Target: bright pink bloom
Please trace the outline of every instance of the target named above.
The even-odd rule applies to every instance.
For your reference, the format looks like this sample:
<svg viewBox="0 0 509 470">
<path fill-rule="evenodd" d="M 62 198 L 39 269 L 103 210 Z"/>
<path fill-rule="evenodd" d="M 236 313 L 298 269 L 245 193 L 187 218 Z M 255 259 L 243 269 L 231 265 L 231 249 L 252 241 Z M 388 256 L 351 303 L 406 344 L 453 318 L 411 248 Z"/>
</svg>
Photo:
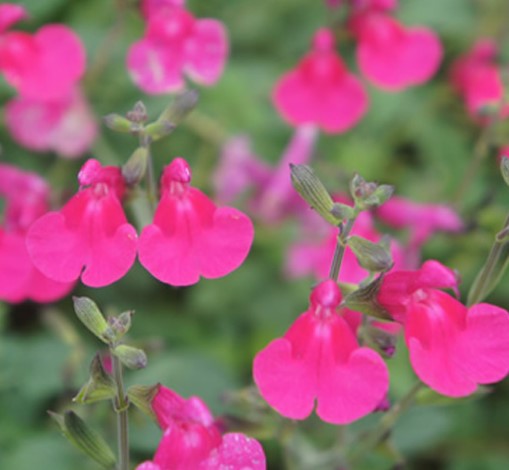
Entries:
<svg viewBox="0 0 509 470">
<path fill-rule="evenodd" d="M 228 42 L 226 30 L 221 22 L 211 19 L 196 19 L 176 1 L 151 1 L 143 3 L 143 10 L 147 20 L 147 28 L 144 38 L 131 46 L 127 59 L 127 66 L 133 80 L 145 92 L 154 94 L 172 92 L 182 89 L 185 84 L 183 76 L 185 74 L 195 81 L 205 85 L 212 85 L 220 78 L 228 55 Z"/>
<path fill-rule="evenodd" d="M 26 18 L 28 16 L 23 6 L 9 3 L 0 4 L 0 34 L 19 21 Z"/>
<path fill-rule="evenodd" d="M 502 80 L 500 65 L 497 63 L 496 58 L 498 52 L 498 48 L 494 41 L 490 39 L 483 39 L 478 41 L 468 53 L 456 60 L 451 69 L 451 80 L 453 85 L 465 100 L 467 108 L 471 116 L 475 118 L 482 118 L 483 109 L 487 107 L 500 105 L 504 94 L 504 88 Z M 502 112 L 504 116 L 509 115 L 509 105 Z"/>
<path fill-rule="evenodd" d="M 303 240 L 291 245 L 287 256 L 286 271 L 290 277 L 297 277 L 313 275 L 315 279 L 324 279 L 328 276 L 335 249 L 337 243 L 338 229 L 332 226 L 317 216 L 313 230 L 304 231 L 302 236 Z M 339 276 L 340 282 L 358 283 L 367 277 L 369 273 L 360 266 L 353 252 L 347 246 L 344 256 Z M 363 237 L 373 242 L 378 242 L 382 237 L 375 228 L 372 216 L 369 212 L 364 212 L 359 215 L 350 234 Z M 403 255 L 400 247 L 394 240 L 391 244 L 391 251 L 396 268 L 402 264 Z"/>
<path fill-rule="evenodd" d="M 377 215 L 383 221 L 389 225 L 397 229 L 409 228 L 410 232 L 410 238 L 408 244 L 405 264 L 412 268 L 418 263 L 420 256 L 420 250 L 422 246 L 435 232 L 442 231 L 450 232 L 454 233 L 459 232 L 465 227 L 459 215 L 450 206 L 439 204 L 421 204 L 398 196 L 394 196 L 377 209 Z"/>
<path fill-rule="evenodd" d="M 319 29 L 315 35 L 313 41 L 313 49 L 301 60 L 296 69 L 285 74 L 276 84 L 273 93 L 273 100 L 276 108 L 291 125 L 314 124 L 330 133 L 344 132 L 356 124 L 366 112 L 368 104 L 368 97 L 359 81 L 353 74 L 349 73 L 341 59 L 334 49 L 334 38 L 332 32 L 327 29 Z"/>
<path fill-rule="evenodd" d="M 20 95 L 28 99 L 41 100 L 53 100 L 70 94 L 85 71 L 85 51 L 79 38 L 68 27 L 60 25 L 45 25 L 32 35 L 24 32 L 9 32 L 0 36 L 0 70 L 4 75 L 7 82 L 17 89 Z"/>
<path fill-rule="evenodd" d="M 142 265 L 155 277 L 163 282 L 177 286 L 191 285 L 197 282 L 201 276 L 208 278 L 223 277 L 240 266 L 245 259 L 250 249 L 254 235 L 253 225 L 249 218 L 238 210 L 228 207 L 217 208 L 207 196 L 197 189 L 190 186 L 191 172 L 188 163 L 183 158 L 176 158 L 164 169 L 161 181 L 161 198 L 154 217 L 154 222 L 144 228 L 139 240 L 139 258 Z"/>
<path fill-rule="evenodd" d="M 357 60 L 362 73 L 376 85 L 387 90 L 395 91 L 426 82 L 434 75 L 440 64 L 443 53 L 442 46 L 438 37 L 433 31 L 423 27 L 416 27 L 406 28 L 385 12 L 393 7 L 393 2 L 368 2 L 367 6 L 361 6 L 352 16 L 349 22 L 350 29 L 358 40 L 357 55 Z"/>
<path fill-rule="evenodd" d="M 38 100 L 21 96 L 12 100 L 6 105 L 5 116 L 6 124 L 13 138 L 27 148 L 38 151 L 54 151 L 62 156 L 71 158 L 80 156 L 89 149 L 94 140 L 97 133 L 97 124 L 87 103 L 80 90 L 76 89 L 69 94 L 53 100 Z"/>
<path fill-rule="evenodd" d="M 403 271 L 390 273 L 384 277 L 378 297 L 379 303 L 391 313 L 395 319 L 403 323 L 405 330 L 405 337 L 410 353 L 410 360 L 417 375 L 427 385 L 441 394 L 454 397 L 466 396 L 474 392 L 479 384 L 493 383 L 501 380 L 509 373 L 509 313 L 504 309 L 488 304 L 478 304 L 468 308 L 449 295 L 436 288 L 455 287 L 457 282 L 454 273 L 435 261 L 427 261 L 419 271 Z"/>
<path fill-rule="evenodd" d="M 215 422 L 205 403 L 198 397 L 183 398 L 172 390 L 159 386 L 158 391 L 152 402 L 152 407 L 159 423 L 164 432 L 162 439 L 152 462 L 146 462 L 137 467 L 137 470 L 185 470 L 189 469 L 204 470 L 216 470 L 220 468 L 227 468 L 233 470 L 241 470 L 245 469 L 260 470 L 265 470 L 265 458 L 262 447 L 257 441 L 239 433 L 228 433 L 222 436 L 219 427 Z"/>
<path fill-rule="evenodd" d="M 78 176 L 80 191 L 70 199 L 59 212 L 51 212 L 43 216 L 32 225 L 27 235 L 27 248 L 35 266 L 50 278 L 62 282 L 69 282 L 77 279 L 81 276 L 83 283 L 92 287 L 101 287 L 115 282 L 127 273 L 136 257 L 137 236 L 134 227 L 128 224 L 120 202 L 125 192 L 125 185 L 119 168 L 110 166 L 104 167 L 96 160 L 88 160 L 82 168 Z"/>
<path fill-rule="evenodd" d="M 0 164 L 0 196 L 5 198 L 6 205 L 3 223 L 0 227 L 0 300 L 15 303 L 29 299 L 38 302 L 52 302 L 68 294 L 74 283 L 60 283 L 49 279 L 34 267 L 28 255 L 25 243 L 26 233 L 32 222 L 48 210 L 49 189 L 45 181 L 35 174 L 27 173 L 9 165 Z"/>
<path fill-rule="evenodd" d="M 311 295 L 309 309 L 298 318 L 283 337 L 273 341 L 255 357 L 253 369 L 254 379 L 262 395 L 269 404 L 284 416 L 293 419 L 304 419 L 309 416 L 317 400 L 317 414 L 322 420 L 335 424 L 346 424 L 356 420 L 373 411 L 383 399 L 388 389 L 388 372 L 385 364 L 379 355 L 371 349 L 359 346 L 352 329 L 338 312 L 337 308 L 341 300 L 341 294 L 335 282 L 328 280 L 315 287 Z"/>
</svg>

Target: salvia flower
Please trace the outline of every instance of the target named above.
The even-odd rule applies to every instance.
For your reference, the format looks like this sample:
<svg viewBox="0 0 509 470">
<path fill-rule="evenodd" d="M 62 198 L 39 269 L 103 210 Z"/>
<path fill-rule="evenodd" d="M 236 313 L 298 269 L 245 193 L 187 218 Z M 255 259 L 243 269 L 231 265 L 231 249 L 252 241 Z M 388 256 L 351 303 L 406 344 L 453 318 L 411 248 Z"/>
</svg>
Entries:
<svg viewBox="0 0 509 470">
<path fill-rule="evenodd" d="M 125 184 L 119 168 L 110 166 L 102 167 L 98 161 L 91 159 L 84 164 L 78 176 L 80 191 L 70 199 L 60 211 L 47 213 L 36 221 L 30 228 L 27 238 L 27 247 L 35 266 L 49 278 L 62 282 L 74 281 L 81 276 L 83 283 L 92 287 L 98 287 L 110 284 L 124 276 L 134 262 L 136 256 L 137 236 L 134 228 L 127 221 L 121 203 L 125 190 Z"/>
<path fill-rule="evenodd" d="M 469 52 L 456 60 L 451 69 L 451 80 L 454 87 L 462 96 L 464 100 L 468 111 L 471 116 L 481 122 L 485 120 L 483 114 L 486 108 L 495 107 L 501 104 L 504 93 L 504 88 L 502 80 L 501 68 L 497 61 L 498 48 L 494 41 L 490 39 L 480 39 L 472 48 Z M 502 112 L 504 116 L 509 114 L 509 106 L 506 106 Z"/>
<path fill-rule="evenodd" d="M 36 174 L 28 173 L 6 164 L 0 164 L 0 197 L 5 198 L 5 211 L 0 229 L 0 300 L 15 303 L 27 300 L 46 303 L 57 300 L 68 294 L 75 283 L 69 282 L 56 282 L 42 274 L 33 264 L 28 254 L 25 243 L 26 233 L 33 221 L 47 212 L 50 192 L 47 183 Z"/>
<path fill-rule="evenodd" d="M 465 396 L 473 393 L 479 384 L 490 384 L 501 380 L 509 373 L 509 312 L 499 307 L 482 302 L 469 308 L 439 288 L 457 288 L 457 279 L 453 272 L 436 261 L 426 261 L 418 271 L 397 271 L 387 274 L 383 279 L 377 299 L 380 304 L 398 321 L 404 325 L 406 343 L 410 353 L 410 361 L 418 377 L 428 386 L 441 394 L 453 397 Z"/>
<path fill-rule="evenodd" d="M 293 419 L 304 419 L 310 415 L 317 401 L 317 414 L 322 420 L 335 424 L 347 424 L 373 412 L 384 398 L 388 389 L 388 371 L 381 357 L 374 351 L 365 347 L 360 347 L 352 328 L 338 310 L 341 299 L 341 293 L 336 283 L 330 279 L 318 285 L 311 294 L 309 309 L 298 318 L 283 337 L 273 341 L 255 357 L 253 369 L 254 380 L 265 400 L 283 416 Z"/>
<path fill-rule="evenodd" d="M 239 433 L 227 433 L 221 436 L 221 430 L 204 402 L 198 397 L 192 397 L 185 399 L 170 389 L 159 386 L 151 405 L 164 434 L 152 461 L 145 462 L 138 466 L 136 470 L 216 470 L 223 468 L 234 470 L 250 469 L 255 470 L 262 470 L 266 468 L 264 452 L 260 444 L 255 440 Z"/>
<path fill-rule="evenodd" d="M 433 31 L 423 27 L 405 27 L 387 12 L 396 7 L 396 2 L 383 0 L 354 1 L 353 6 L 353 13 L 349 20 L 349 28 L 358 41 L 356 53 L 359 67 L 362 73 L 376 85 L 386 90 L 395 91 L 426 82 L 434 75 L 440 64 L 443 53 L 442 46 L 438 37 Z"/>
<path fill-rule="evenodd" d="M 142 5 L 142 10 L 146 18 L 147 24 L 145 37 L 131 46 L 127 59 L 127 67 L 134 82 L 145 92 L 155 94 L 174 92 L 183 88 L 185 84 L 184 75 L 203 85 L 212 85 L 220 78 L 228 55 L 228 42 L 226 30 L 221 22 L 213 19 L 197 19 L 183 7 L 184 1 L 165 1 L 145 0 Z"/>
<path fill-rule="evenodd" d="M 190 185 L 191 171 L 186 161 L 181 158 L 176 158 L 164 169 L 161 181 L 161 198 L 156 210 L 153 223 L 145 227 L 140 237 L 139 246 L 139 258 L 142 265 L 155 277 L 163 282 L 177 286 L 191 285 L 197 282 L 201 276 L 208 278 L 222 277 L 239 267 L 248 255 L 254 236 L 254 228 L 249 218 L 238 210 L 228 207 L 218 207 L 203 193 Z"/>
<path fill-rule="evenodd" d="M 358 79 L 347 70 L 342 60 L 334 49 L 334 38 L 332 32 L 327 29 L 321 29 L 314 36 L 312 50 L 300 62 L 295 69 L 288 72 L 277 82 L 273 91 L 273 100 L 277 109 L 288 122 L 295 126 L 305 124 L 315 124 L 326 132 L 333 133 L 344 132 L 356 124 L 366 112 L 368 104 L 368 97 Z"/>
</svg>

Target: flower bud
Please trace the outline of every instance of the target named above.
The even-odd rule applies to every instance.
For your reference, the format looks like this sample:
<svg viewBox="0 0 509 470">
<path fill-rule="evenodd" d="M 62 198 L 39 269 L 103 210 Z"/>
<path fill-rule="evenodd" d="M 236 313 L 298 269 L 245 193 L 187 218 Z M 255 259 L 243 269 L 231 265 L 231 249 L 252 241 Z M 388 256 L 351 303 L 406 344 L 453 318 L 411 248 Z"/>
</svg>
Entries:
<svg viewBox="0 0 509 470">
<path fill-rule="evenodd" d="M 357 206 L 362 210 L 377 207 L 381 205 L 391 197 L 394 191 L 394 187 L 390 185 L 378 185 L 377 183 L 365 181 L 360 175 L 355 174 L 350 183 L 350 192 Z"/>
<path fill-rule="evenodd" d="M 108 322 L 111 328 L 115 334 L 115 339 L 118 340 L 128 332 L 131 326 L 132 322 L 132 317 L 134 314 L 134 310 L 130 310 L 123 312 L 117 316 L 111 316 L 108 318 Z"/>
<path fill-rule="evenodd" d="M 383 276 L 379 276 L 378 278 L 364 287 L 356 290 L 345 297 L 343 301 L 343 306 L 351 310 L 354 310 L 379 319 L 386 320 L 393 320 L 393 319 L 389 312 L 381 306 L 377 300 L 377 296 Z"/>
<path fill-rule="evenodd" d="M 401 325 L 393 322 L 388 323 L 375 321 L 369 321 L 359 328 L 359 338 L 362 343 L 370 347 L 380 353 L 384 358 L 391 358 L 395 352 L 399 333 L 401 330 Z"/>
<path fill-rule="evenodd" d="M 167 106 L 161 114 L 156 122 L 167 122 L 173 125 L 174 127 L 181 123 L 186 116 L 194 109 L 198 101 L 199 95 L 196 90 L 186 90 L 176 96 L 171 104 Z"/>
<path fill-rule="evenodd" d="M 113 340 L 114 334 L 96 304 L 90 299 L 86 297 L 73 297 L 74 307 L 75 312 L 79 319 L 87 328 L 90 331 L 98 338 L 105 343 L 108 344 Z"/>
<path fill-rule="evenodd" d="M 97 354 L 92 361 L 90 368 L 90 377 L 88 381 L 80 390 L 73 400 L 74 401 L 81 404 L 87 404 L 99 401 L 112 399 L 116 394 L 116 386 L 111 376 L 105 371 L 100 358 L 98 354 Z"/>
<path fill-rule="evenodd" d="M 147 111 L 145 106 L 143 102 L 139 101 L 135 103 L 135 104 L 132 110 L 127 113 L 127 119 L 133 123 L 142 124 L 146 122 L 148 118 Z"/>
<path fill-rule="evenodd" d="M 127 345 L 122 344 L 115 347 L 112 351 L 113 354 L 120 359 L 121 362 L 127 367 L 131 369 L 138 369 L 145 368 L 147 364 L 147 357 L 144 351 L 140 349 L 132 347 Z"/>
<path fill-rule="evenodd" d="M 140 182 L 144 177 L 147 165 L 148 155 L 148 149 L 144 147 L 138 147 L 133 153 L 125 164 L 121 168 L 123 178 L 128 186 L 132 186 Z"/>
<path fill-rule="evenodd" d="M 103 438 L 95 431 L 88 427 L 86 424 L 78 415 L 71 411 L 66 411 L 63 416 L 49 411 L 50 416 L 58 424 L 63 434 L 72 444 L 106 469 L 114 468 L 116 464 L 116 460 L 115 456 L 110 448 Z"/>
<path fill-rule="evenodd" d="M 328 192 L 323 184 L 310 167 L 306 165 L 298 165 L 290 164 L 291 176 L 292 184 L 294 188 L 307 203 L 325 220 L 335 226 L 339 225 L 342 220 L 333 214 L 334 207 L 334 203 Z"/>
<path fill-rule="evenodd" d="M 130 120 L 125 117 L 113 113 L 103 117 L 103 121 L 106 126 L 111 129 L 117 132 L 125 133 L 129 133 L 134 131 L 133 124 Z"/>
<path fill-rule="evenodd" d="M 351 248 L 361 267 L 371 272 L 384 272 L 390 270 L 393 265 L 392 257 L 390 252 L 383 242 L 379 243 L 374 243 L 361 237 L 355 236 L 348 237 L 347 245 Z"/>
<path fill-rule="evenodd" d="M 145 134 L 150 138 L 150 141 L 156 141 L 172 133 L 176 127 L 175 124 L 167 120 L 158 120 L 146 126 L 145 130 Z"/>
</svg>

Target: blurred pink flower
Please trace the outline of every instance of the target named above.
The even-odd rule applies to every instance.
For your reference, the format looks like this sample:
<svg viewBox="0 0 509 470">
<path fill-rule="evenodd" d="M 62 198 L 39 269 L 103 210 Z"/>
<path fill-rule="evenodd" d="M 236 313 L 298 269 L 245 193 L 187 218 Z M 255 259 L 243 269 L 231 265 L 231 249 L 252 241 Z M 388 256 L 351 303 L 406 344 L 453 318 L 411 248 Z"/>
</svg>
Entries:
<svg viewBox="0 0 509 470">
<path fill-rule="evenodd" d="M 35 266 L 52 279 L 62 282 L 71 282 L 81 277 L 84 284 L 93 287 L 100 287 L 113 283 L 125 275 L 134 262 L 136 256 L 137 236 L 134 228 L 127 221 L 121 203 L 125 190 L 125 185 L 119 168 L 110 166 L 102 167 L 98 161 L 91 159 L 84 164 L 78 176 L 80 191 L 70 199 L 60 211 L 45 214 L 32 225 L 27 236 L 27 248 Z"/>
<path fill-rule="evenodd" d="M 405 265 L 410 268 L 416 267 L 419 263 L 421 246 L 433 235 L 437 232 L 442 231 L 455 233 L 460 232 L 465 227 L 459 215 L 453 208 L 443 204 L 426 204 L 418 203 L 398 196 L 394 196 L 376 210 L 376 214 L 382 221 L 397 229 L 403 229 L 408 228 L 410 232 L 410 237 L 408 245 L 405 249 Z"/>
<path fill-rule="evenodd" d="M 26 18 L 28 16 L 23 6 L 15 4 L 9 3 L 2 3 L 0 6 L 0 34 L 2 33 L 19 21 Z"/>
<path fill-rule="evenodd" d="M 378 0 L 370 2 L 359 2 L 349 21 L 349 28 L 358 41 L 356 54 L 359 67 L 363 74 L 376 85 L 386 90 L 397 91 L 413 85 L 421 84 L 429 80 L 437 71 L 443 55 L 442 45 L 436 33 L 427 28 L 421 27 L 404 27 L 386 12 L 396 6 L 395 2 Z"/>
<path fill-rule="evenodd" d="M 34 100 L 54 100 L 70 94 L 85 71 L 85 50 L 79 38 L 71 29 L 62 25 L 52 24 L 43 26 L 34 34 L 23 32 L 8 32 L 0 35 L 0 69 L 8 83 L 14 87 L 22 97 Z"/>
<path fill-rule="evenodd" d="M 278 338 L 257 354 L 254 360 L 253 371 L 254 380 L 265 400 L 282 415 L 291 419 L 304 419 L 308 417 L 317 402 L 317 414 L 322 420 L 335 424 L 347 424 L 373 412 L 385 396 L 388 389 L 388 372 L 385 364 L 379 355 L 371 349 L 359 346 L 354 333 L 337 308 L 341 301 L 341 294 L 335 281 L 327 280 L 317 286 L 311 294 L 309 309 L 298 318 L 282 338 Z"/>
<path fill-rule="evenodd" d="M 228 54 L 228 44 L 227 33 L 222 23 L 213 19 L 197 19 L 183 7 L 183 1 L 157 1 L 144 1 L 142 6 L 147 22 L 147 29 L 143 38 L 131 46 L 127 58 L 127 67 L 134 82 L 145 92 L 154 94 L 174 92 L 183 88 L 185 84 L 183 76 L 185 74 L 198 83 L 205 85 L 212 85 L 221 77 Z"/>
<path fill-rule="evenodd" d="M 161 441 L 152 462 L 145 462 L 138 466 L 136 470 L 217 470 L 221 468 L 227 468 L 233 470 L 241 470 L 245 469 L 262 470 L 266 469 L 264 452 L 261 446 L 257 441 L 239 433 L 228 433 L 222 436 L 220 431 L 205 403 L 198 397 L 183 398 L 172 390 L 159 385 L 157 393 L 152 402 L 152 408 L 164 433 Z"/>
<path fill-rule="evenodd" d="M 95 139 L 97 132 L 97 124 L 87 102 L 77 87 L 68 94 L 52 100 L 39 100 L 21 96 L 13 99 L 6 105 L 5 116 L 6 124 L 13 138 L 22 145 L 30 149 L 38 151 L 53 151 L 61 156 L 71 158 L 78 157 L 87 151 Z"/>
<path fill-rule="evenodd" d="M 33 221 L 48 211 L 49 188 L 44 180 L 35 174 L 22 171 L 15 167 L 0 163 L 0 197 L 5 197 L 5 211 L 2 224 L 0 224 L 0 300 L 15 303 L 29 299 L 38 302 L 52 302 L 68 294 L 75 283 L 64 283 L 53 281 L 45 276 L 33 266 L 27 251 L 25 243 L 26 233 Z"/>
<path fill-rule="evenodd" d="M 410 360 L 417 375 L 424 383 L 441 394 L 454 397 L 465 396 L 475 392 L 478 384 L 490 384 L 501 380 L 509 373 L 509 312 L 496 306 L 484 303 L 478 304 L 468 308 L 452 297 L 437 288 L 456 287 L 456 278 L 453 272 L 435 261 L 428 261 L 417 271 L 398 271 L 387 274 L 383 279 L 378 298 L 380 304 L 404 325 L 406 342 L 410 352 Z"/>
<path fill-rule="evenodd" d="M 475 119 L 483 121 L 483 113 L 485 108 L 492 106 L 497 106 L 501 105 L 504 94 L 500 65 L 497 62 L 497 58 L 498 48 L 494 40 L 488 39 L 480 39 L 469 52 L 455 61 L 451 69 L 451 80 L 453 87 L 463 96 L 469 114 Z M 504 117 L 509 115 L 509 105 L 506 105 L 502 111 Z"/>
<path fill-rule="evenodd" d="M 207 196 L 197 189 L 190 186 L 191 172 L 188 163 L 183 158 L 176 158 L 164 169 L 161 181 L 161 198 L 155 214 L 153 223 L 145 227 L 140 237 L 139 248 L 139 258 L 142 265 L 155 277 L 163 282 L 178 286 L 190 285 L 198 282 L 200 276 L 207 278 L 223 277 L 240 266 L 249 252 L 254 236 L 253 224 L 248 217 L 238 210 L 228 207 L 217 208 Z"/>
<path fill-rule="evenodd" d="M 368 104 L 368 97 L 359 81 L 353 74 L 349 73 L 341 59 L 334 49 L 334 38 L 332 32 L 327 29 L 319 29 L 314 36 L 312 50 L 302 59 L 295 69 L 283 75 L 276 84 L 273 93 L 273 100 L 276 108 L 289 123 L 295 126 L 305 124 L 315 124 L 326 132 L 333 133 L 344 132 L 356 124 L 366 112 Z"/>
</svg>

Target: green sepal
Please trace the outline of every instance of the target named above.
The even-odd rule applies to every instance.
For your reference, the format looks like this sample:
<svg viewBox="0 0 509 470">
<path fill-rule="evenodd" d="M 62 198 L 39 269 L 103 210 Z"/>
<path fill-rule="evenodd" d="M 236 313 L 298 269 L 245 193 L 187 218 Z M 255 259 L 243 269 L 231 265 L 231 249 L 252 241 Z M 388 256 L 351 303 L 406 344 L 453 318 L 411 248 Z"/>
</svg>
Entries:
<svg viewBox="0 0 509 470">
<path fill-rule="evenodd" d="M 149 153 L 147 147 L 138 147 L 132 154 L 127 161 L 121 168 L 123 178 L 128 186 L 132 186 L 140 182 L 143 178 L 145 174 L 147 166 L 148 157 Z"/>
<path fill-rule="evenodd" d="M 159 117 L 156 122 L 166 122 L 171 123 L 174 127 L 180 124 L 191 111 L 196 107 L 199 97 L 198 90 L 187 90 L 175 96 L 174 100 L 165 108 Z"/>
<path fill-rule="evenodd" d="M 378 243 L 374 243 L 364 238 L 356 236 L 350 236 L 347 241 L 348 246 L 351 248 L 361 267 L 371 272 L 385 272 L 392 268 L 393 262 L 390 251 L 386 246 L 385 242 Z"/>
<path fill-rule="evenodd" d="M 377 207 L 383 204 L 391 197 L 394 192 L 394 186 L 384 184 L 380 185 L 374 182 L 366 182 L 359 174 L 355 174 L 350 183 L 350 192 L 356 204 L 356 207 L 360 210 L 364 210 Z"/>
<path fill-rule="evenodd" d="M 138 369 L 145 368 L 147 364 L 147 357 L 144 351 L 140 349 L 130 346 L 123 344 L 121 344 L 112 349 L 112 353 L 117 357 L 118 357 L 123 364 L 130 369 Z"/>
<path fill-rule="evenodd" d="M 117 114 L 113 113 L 103 117 L 103 121 L 106 126 L 111 129 L 117 132 L 126 133 L 131 133 L 136 130 L 136 126 L 133 126 L 133 123 L 127 118 Z"/>
<path fill-rule="evenodd" d="M 149 124 L 145 128 L 145 135 L 148 136 L 151 142 L 156 141 L 172 133 L 175 129 L 176 125 L 169 121 L 159 120 Z"/>
<path fill-rule="evenodd" d="M 108 323 L 113 331 L 115 335 L 115 340 L 117 341 L 123 337 L 130 329 L 132 324 L 132 317 L 136 311 L 130 310 L 121 313 L 120 315 L 108 317 Z"/>
<path fill-rule="evenodd" d="M 76 414 L 72 411 L 68 411 L 61 415 L 48 411 L 50 416 L 59 426 L 64 436 L 72 444 L 96 462 L 106 469 L 113 469 L 116 464 L 116 459 L 114 454 L 106 442 L 96 431 L 92 429 Z"/>
<path fill-rule="evenodd" d="M 352 310 L 358 311 L 372 317 L 384 320 L 393 320 L 393 319 L 389 312 L 380 305 L 377 300 L 377 296 L 383 276 L 379 276 L 378 278 L 364 287 L 358 289 L 345 297 L 342 303 L 342 306 Z"/>
<path fill-rule="evenodd" d="M 365 324 L 361 325 L 357 333 L 359 340 L 362 344 L 371 348 L 378 352 L 383 357 L 387 359 L 392 357 L 394 354 L 399 334 L 390 332 L 378 327 L 372 325 L 368 320 Z"/>
<path fill-rule="evenodd" d="M 98 338 L 105 343 L 108 344 L 114 339 L 114 334 L 95 302 L 86 297 L 73 297 L 74 309 L 76 314 L 79 319 L 85 326 L 91 332 Z"/>
<path fill-rule="evenodd" d="M 112 378 L 104 369 L 99 354 L 97 353 L 91 363 L 90 370 L 90 377 L 86 384 L 82 387 L 78 393 L 73 399 L 73 401 L 82 404 L 90 404 L 98 401 L 109 400 L 115 397 L 117 389 L 115 383 Z"/>
<path fill-rule="evenodd" d="M 136 385 L 130 386 L 127 391 L 127 395 L 130 403 L 131 403 L 135 406 L 142 412 L 152 419 L 156 421 L 156 416 L 151 406 L 153 400 L 159 389 L 159 384 L 151 386 Z"/>
<path fill-rule="evenodd" d="M 313 209 L 324 219 L 332 225 L 338 226 L 342 220 L 333 214 L 334 206 L 334 202 L 323 184 L 310 167 L 306 165 L 298 165 L 290 164 L 291 178 L 292 184 L 294 188 L 299 194 L 309 205 Z"/>
</svg>

